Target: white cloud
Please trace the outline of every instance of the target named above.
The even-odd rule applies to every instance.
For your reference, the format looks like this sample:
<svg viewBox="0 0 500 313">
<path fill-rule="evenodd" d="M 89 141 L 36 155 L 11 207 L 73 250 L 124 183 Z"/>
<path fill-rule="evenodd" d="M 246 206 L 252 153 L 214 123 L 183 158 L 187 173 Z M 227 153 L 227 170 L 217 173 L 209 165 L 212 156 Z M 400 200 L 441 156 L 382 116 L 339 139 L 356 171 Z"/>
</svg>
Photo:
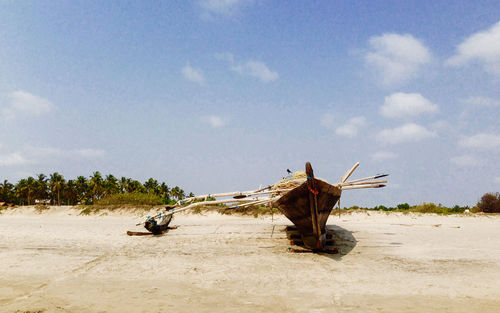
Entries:
<svg viewBox="0 0 500 313">
<path fill-rule="evenodd" d="M 459 146 L 466 148 L 477 149 L 483 150 L 494 149 L 500 146 L 500 135 L 482 133 L 466 137 L 459 141 Z"/>
<path fill-rule="evenodd" d="M 500 184 L 500 176 L 498 176 L 494 178 L 494 183 L 496 183 Z"/>
<path fill-rule="evenodd" d="M 279 78 L 279 74 L 276 72 L 269 69 L 266 64 L 260 61 L 249 60 L 246 63 L 232 67 L 233 70 L 243 75 L 247 75 L 255 77 L 259 79 L 265 83 L 274 81 Z"/>
<path fill-rule="evenodd" d="M 8 104 L 0 111 L 5 118 L 11 119 L 15 117 L 16 115 L 21 114 L 24 116 L 29 115 L 38 116 L 42 114 L 50 112 L 55 106 L 48 100 L 34 95 L 24 91 L 16 91 L 8 94 Z"/>
<path fill-rule="evenodd" d="M 361 116 L 357 117 L 355 117 L 350 119 L 347 123 L 337 128 L 336 127 L 335 133 L 338 135 L 346 136 L 348 137 L 352 137 L 356 136 L 359 130 L 360 129 L 366 125 L 366 121 L 365 117 Z"/>
<path fill-rule="evenodd" d="M 105 151 L 104 150 L 94 149 L 86 148 L 88 149 L 78 149 L 70 151 L 70 153 L 73 153 L 81 157 L 88 158 L 97 158 L 101 157 L 105 155 Z"/>
<path fill-rule="evenodd" d="M 226 61 L 230 63 L 233 63 L 234 61 L 234 56 L 232 53 L 228 52 L 225 52 L 221 53 L 215 53 L 214 55 L 217 60 L 222 61 Z"/>
<path fill-rule="evenodd" d="M 394 144 L 406 142 L 417 142 L 427 138 L 434 137 L 437 135 L 435 133 L 428 130 L 424 127 L 417 124 L 411 123 L 407 123 L 400 127 L 392 129 L 385 129 L 377 134 L 377 140 L 386 143 Z"/>
<path fill-rule="evenodd" d="M 500 100 L 495 99 L 486 97 L 470 97 L 462 101 L 466 102 L 465 103 L 480 107 L 493 107 L 500 106 Z"/>
<path fill-rule="evenodd" d="M 483 161 L 472 155 L 462 155 L 460 156 L 454 157 L 450 159 L 451 162 L 456 165 L 460 167 L 474 167 L 480 165 Z"/>
<path fill-rule="evenodd" d="M 75 149 L 70 149 L 66 150 L 58 148 L 48 147 L 26 147 L 25 151 L 29 158 L 35 160 L 45 160 L 55 158 L 84 158 L 88 159 L 97 158 L 101 157 L 105 155 L 105 151 L 103 150 L 89 148 Z"/>
<path fill-rule="evenodd" d="M 57 160 L 66 158 L 75 159 L 93 159 L 102 157 L 107 153 L 103 150 L 89 148 L 77 149 L 70 149 L 66 150 L 50 147 L 40 147 L 26 146 L 19 151 L 6 154 L 0 154 L 0 166 L 12 166 L 30 164 L 36 164 L 45 163 L 49 161 Z"/>
<path fill-rule="evenodd" d="M 320 120 L 320 124 L 324 127 L 328 129 L 334 129 L 335 123 L 335 119 L 332 113 L 327 113 L 323 115 Z"/>
<path fill-rule="evenodd" d="M 192 82 L 202 85 L 205 83 L 205 80 L 202 69 L 192 67 L 188 64 L 182 68 L 182 73 L 185 79 Z"/>
<path fill-rule="evenodd" d="M 216 128 L 224 127 L 227 124 L 225 120 L 219 116 L 216 116 L 213 115 L 209 116 L 205 116 L 201 118 L 204 122 L 208 123 L 211 127 Z"/>
<path fill-rule="evenodd" d="M 490 28 L 486 30 L 478 32 L 470 36 L 459 45 L 458 45 L 456 54 L 447 60 L 446 64 L 453 66 L 460 67 L 472 62 L 477 61 L 483 65 L 486 71 L 500 76 L 500 20 Z"/>
<path fill-rule="evenodd" d="M 20 153 L 16 152 L 14 153 L 7 154 L 3 155 L 0 155 L 0 166 L 11 166 L 22 165 L 28 163 L 29 163 L 27 159 L 23 157 Z"/>
<path fill-rule="evenodd" d="M 203 17 L 207 18 L 213 15 L 228 16 L 232 16 L 239 11 L 242 6 L 249 3 L 254 2 L 249 0 L 199 0 L 199 4 L 205 11 Z"/>
<path fill-rule="evenodd" d="M 398 158 L 398 155 L 392 152 L 386 151 L 380 151 L 378 152 L 377 152 L 372 155 L 372 159 L 376 161 L 381 161 L 394 159 Z"/>
<path fill-rule="evenodd" d="M 430 53 L 423 43 L 409 34 L 402 35 L 393 33 L 390 33 L 379 36 L 375 36 L 370 38 L 369 42 L 371 50 L 365 56 L 365 60 L 367 64 L 374 67 L 381 75 L 383 84 L 388 85 L 406 81 L 416 76 L 420 67 L 430 61 L 431 57 Z"/>
<path fill-rule="evenodd" d="M 392 118 L 396 118 L 415 117 L 425 113 L 434 113 L 438 111 L 438 106 L 432 103 L 420 94 L 418 93 L 394 93 L 384 98 L 385 100 L 384 104 L 381 108 L 381 114 L 386 117 Z"/>
</svg>

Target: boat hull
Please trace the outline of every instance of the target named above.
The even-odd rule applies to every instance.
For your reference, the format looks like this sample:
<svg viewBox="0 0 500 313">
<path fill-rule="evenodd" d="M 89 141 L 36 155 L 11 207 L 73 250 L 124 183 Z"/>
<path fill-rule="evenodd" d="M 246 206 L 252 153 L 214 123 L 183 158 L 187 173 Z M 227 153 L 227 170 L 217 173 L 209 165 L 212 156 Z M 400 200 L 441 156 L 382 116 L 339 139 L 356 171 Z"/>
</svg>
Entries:
<svg viewBox="0 0 500 313">
<path fill-rule="evenodd" d="M 337 187 L 320 180 L 310 177 L 307 181 L 290 191 L 279 199 L 276 203 L 277 208 L 295 225 L 300 233 L 306 247 L 313 250 L 320 250 L 324 249 L 326 240 L 326 225 L 329 215 L 341 196 L 341 189 Z"/>
</svg>

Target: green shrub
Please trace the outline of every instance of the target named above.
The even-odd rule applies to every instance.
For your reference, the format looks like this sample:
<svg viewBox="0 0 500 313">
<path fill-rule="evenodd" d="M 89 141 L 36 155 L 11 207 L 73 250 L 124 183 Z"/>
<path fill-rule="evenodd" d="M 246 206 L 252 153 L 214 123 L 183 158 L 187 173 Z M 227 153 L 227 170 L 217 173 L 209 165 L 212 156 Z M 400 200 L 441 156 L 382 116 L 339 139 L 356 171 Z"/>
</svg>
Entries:
<svg viewBox="0 0 500 313">
<path fill-rule="evenodd" d="M 100 210 L 96 208 L 94 209 L 90 207 L 86 207 L 81 211 L 80 211 L 79 215 L 88 215 L 97 213 Z"/>
<path fill-rule="evenodd" d="M 443 207 L 437 205 L 433 203 L 425 203 L 418 205 L 412 207 L 411 210 L 412 212 L 425 213 L 436 213 L 440 214 L 444 213 Z"/>
<path fill-rule="evenodd" d="M 397 207 L 398 210 L 408 210 L 410 209 L 410 205 L 407 203 L 401 203 L 403 204 L 398 204 Z"/>
<path fill-rule="evenodd" d="M 466 209 L 470 209 L 469 208 L 468 206 L 462 207 L 458 205 L 456 205 L 448 210 L 450 211 L 448 212 L 453 213 L 463 213 Z"/>
<path fill-rule="evenodd" d="M 131 193 L 115 194 L 106 196 L 98 200 L 97 200 L 95 204 L 103 206 L 116 205 L 132 205 L 145 206 L 143 205 L 151 206 L 162 205 L 163 201 L 160 197 L 154 194 L 142 193 L 136 192 Z"/>
<path fill-rule="evenodd" d="M 487 193 L 482 196 L 480 201 L 477 205 L 477 206 L 480 210 L 481 211 L 485 213 L 500 213 L 500 193 Z"/>
</svg>

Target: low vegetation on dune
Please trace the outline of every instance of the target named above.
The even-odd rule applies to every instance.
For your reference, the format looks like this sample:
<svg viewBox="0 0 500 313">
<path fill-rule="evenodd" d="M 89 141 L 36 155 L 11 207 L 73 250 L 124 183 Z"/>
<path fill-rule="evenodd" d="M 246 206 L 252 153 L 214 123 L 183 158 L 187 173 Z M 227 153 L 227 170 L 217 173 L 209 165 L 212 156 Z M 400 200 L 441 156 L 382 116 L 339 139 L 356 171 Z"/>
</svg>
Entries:
<svg viewBox="0 0 500 313">
<path fill-rule="evenodd" d="M 460 206 L 456 205 L 452 207 L 447 207 L 440 204 L 428 203 L 424 202 L 424 203 L 416 205 L 411 206 L 407 203 L 399 204 L 394 207 L 388 207 L 381 205 L 373 207 L 362 207 L 354 206 L 347 208 L 343 208 L 346 210 L 362 210 L 379 211 L 392 212 L 390 211 L 409 213 L 409 212 L 420 213 L 452 214 L 462 213 L 467 212 L 477 212 L 479 211 L 477 207 L 470 208 L 469 206 Z"/>
</svg>

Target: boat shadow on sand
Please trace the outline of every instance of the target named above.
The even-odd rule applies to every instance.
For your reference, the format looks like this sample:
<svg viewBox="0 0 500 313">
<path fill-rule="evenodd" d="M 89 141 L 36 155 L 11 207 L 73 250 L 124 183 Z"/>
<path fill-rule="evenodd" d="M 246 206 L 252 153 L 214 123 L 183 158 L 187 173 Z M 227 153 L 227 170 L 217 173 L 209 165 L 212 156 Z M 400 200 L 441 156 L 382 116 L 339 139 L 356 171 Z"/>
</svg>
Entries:
<svg viewBox="0 0 500 313">
<path fill-rule="evenodd" d="M 326 242 L 325 251 L 317 251 L 316 253 L 320 254 L 335 260 L 340 261 L 344 255 L 346 255 L 351 252 L 358 242 L 352 234 L 354 233 L 336 225 L 326 225 Z M 297 253 L 302 253 L 313 252 L 312 250 L 305 248 L 300 234 L 295 226 L 286 226 L 285 231 L 292 247 L 289 248 L 290 251 Z"/>
<path fill-rule="evenodd" d="M 336 225 L 326 225 L 327 233 L 332 235 L 332 239 L 333 243 L 330 248 L 337 249 L 338 253 L 333 254 L 329 253 L 320 253 L 323 255 L 335 260 L 341 260 L 342 256 L 349 254 L 353 250 L 357 243 L 357 241 L 353 235 L 354 233 L 341 227 Z"/>
</svg>

